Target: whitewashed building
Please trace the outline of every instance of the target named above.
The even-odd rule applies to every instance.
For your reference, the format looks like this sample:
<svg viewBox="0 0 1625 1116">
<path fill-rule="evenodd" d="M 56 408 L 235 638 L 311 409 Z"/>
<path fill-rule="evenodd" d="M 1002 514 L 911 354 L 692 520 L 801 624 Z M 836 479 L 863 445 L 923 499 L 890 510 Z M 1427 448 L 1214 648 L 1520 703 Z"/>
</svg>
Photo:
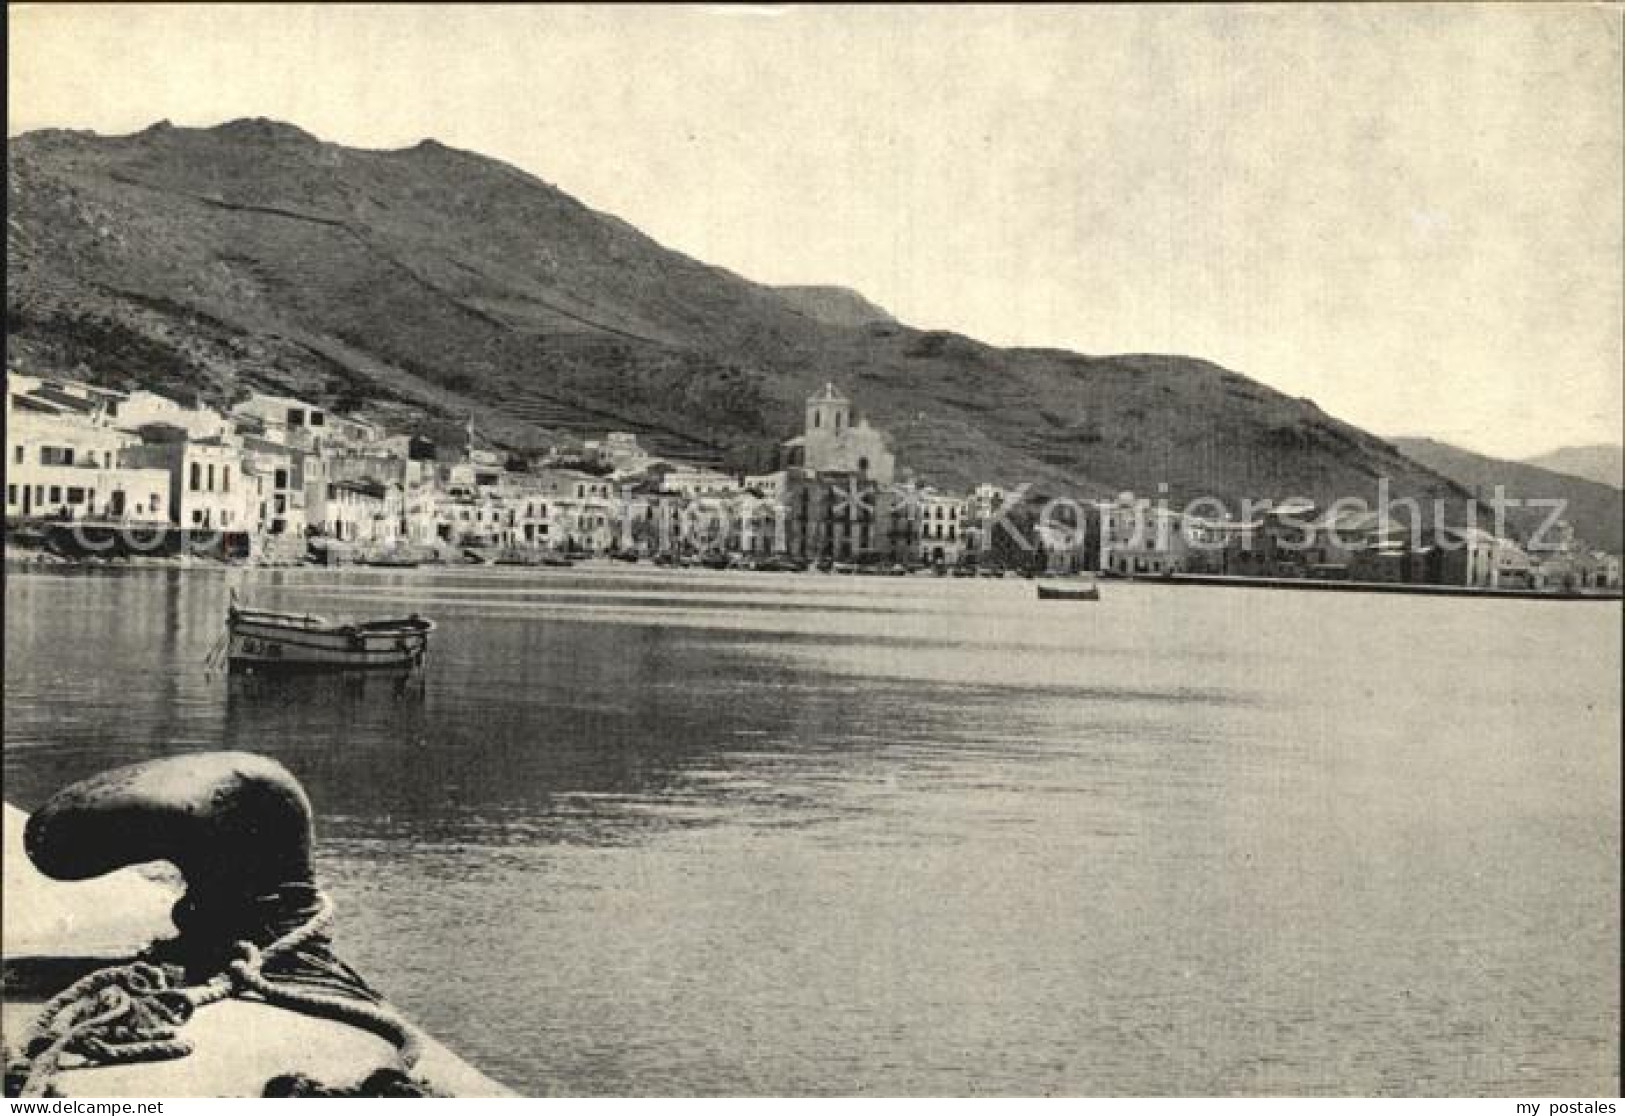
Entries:
<svg viewBox="0 0 1625 1116">
<path fill-rule="evenodd" d="M 399 485 L 367 480 L 329 481 L 323 532 L 327 537 L 345 543 L 390 547 L 400 542 L 403 507 L 402 491 Z"/>
<path fill-rule="evenodd" d="M 258 482 L 245 474 L 242 448 L 227 442 L 179 439 L 132 446 L 121 453 L 121 460 L 135 467 L 164 469 L 168 475 L 170 521 L 181 528 L 196 530 L 255 532 L 259 517 Z"/>
<path fill-rule="evenodd" d="M 936 565 L 955 565 L 964 553 L 966 524 L 968 520 L 968 505 L 964 498 L 943 494 L 927 489 L 920 494 L 918 500 L 918 515 L 917 556 L 923 562 Z"/>
</svg>

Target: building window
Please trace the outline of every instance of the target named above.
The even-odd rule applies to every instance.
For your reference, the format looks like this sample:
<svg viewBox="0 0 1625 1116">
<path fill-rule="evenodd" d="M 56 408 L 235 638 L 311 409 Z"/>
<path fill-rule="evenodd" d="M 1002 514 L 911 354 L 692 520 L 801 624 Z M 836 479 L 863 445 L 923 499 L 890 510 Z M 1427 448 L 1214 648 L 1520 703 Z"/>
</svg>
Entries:
<svg viewBox="0 0 1625 1116">
<path fill-rule="evenodd" d="M 215 491 L 215 466 L 211 462 L 207 467 L 207 490 L 211 492 Z"/>
<path fill-rule="evenodd" d="M 196 491 L 200 490 L 201 484 L 201 468 L 200 464 L 196 462 L 192 462 L 190 466 L 189 486 L 191 491 Z"/>
<path fill-rule="evenodd" d="M 54 505 L 62 503 L 62 492 L 60 486 L 52 485 L 49 490 L 49 502 Z"/>
<path fill-rule="evenodd" d="M 19 464 L 24 464 L 25 460 L 25 446 L 21 445 L 16 445 L 14 452 L 14 463 Z"/>
<path fill-rule="evenodd" d="M 17 485 L 7 485 L 7 502 L 8 506 L 14 506 L 18 503 Z"/>
<path fill-rule="evenodd" d="M 229 465 L 222 465 L 222 491 L 229 493 L 230 491 L 231 470 Z"/>
<path fill-rule="evenodd" d="M 68 487 L 66 491 L 66 502 L 70 505 L 79 505 L 85 503 L 85 490 L 80 487 Z"/>
</svg>

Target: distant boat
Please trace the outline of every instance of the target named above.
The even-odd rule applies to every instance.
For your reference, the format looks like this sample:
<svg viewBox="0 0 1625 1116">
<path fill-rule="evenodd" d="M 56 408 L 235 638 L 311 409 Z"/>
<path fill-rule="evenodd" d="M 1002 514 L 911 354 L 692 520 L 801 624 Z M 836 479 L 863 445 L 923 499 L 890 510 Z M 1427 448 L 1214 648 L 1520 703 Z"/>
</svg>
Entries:
<svg viewBox="0 0 1625 1116">
<path fill-rule="evenodd" d="M 567 557 L 557 554 L 533 549 L 510 548 L 500 551 L 483 551 L 483 559 L 498 566 L 542 567 L 570 567 L 575 563 Z"/>
<path fill-rule="evenodd" d="M 226 627 L 226 653 L 229 671 L 236 673 L 265 671 L 379 669 L 421 666 L 427 653 L 429 634 L 435 629 L 434 621 L 415 615 L 347 623 L 334 622 L 319 616 L 240 608 L 233 604 L 228 609 Z"/>
<path fill-rule="evenodd" d="M 393 555 L 378 555 L 359 560 L 356 564 L 368 567 L 381 568 L 416 568 L 421 564 L 420 560 L 408 555 L 397 554 Z"/>
<path fill-rule="evenodd" d="M 1050 585 L 1040 584 L 1036 587 L 1039 600 L 1096 601 L 1100 599 L 1099 587 L 1092 583 L 1073 585 Z"/>
</svg>

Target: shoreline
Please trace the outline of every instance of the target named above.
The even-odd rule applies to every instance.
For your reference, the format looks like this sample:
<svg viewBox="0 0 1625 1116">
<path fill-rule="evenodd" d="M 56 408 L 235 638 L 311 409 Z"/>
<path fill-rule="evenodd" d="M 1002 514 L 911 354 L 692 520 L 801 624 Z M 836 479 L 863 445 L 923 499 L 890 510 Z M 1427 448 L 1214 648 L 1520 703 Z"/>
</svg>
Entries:
<svg viewBox="0 0 1625 1116">
<path fill-rule="evenodd" d="M 1420 584 L 1194 574 L 1156 575 L 1114 575 L 1101 573 L 1082 575 L 1105 583 L 1129 583 L 1151 585 L 1424 596 L 1464 599 L 1619 602 L 1625 599 L 1620 590 L 1605 589 L 1556 591 Z M 123 556 L 105 559 L 64 557 L 41 549 L 22 548 L 7 544 L 2 558 L 7 566 L 88 570 L 117 569 L 151 569 L 209 571 L 303 569 L 340 570 L 381 568 L 359 563 L 322 564 L 300 560 L 226 560 L 203 556 Z M 423 570 L 481 568 L 478 564 L 454 562 L 426 562 L 394 570 L 419 569 Z M 662 566 L 650 562 L 638 564 L 656 572 L 694 573 L 697 567 Z M 998 580 L 1074 581 L 1080 574 L 1038 575 L 1032 579 L 1002 578 Z M 624 563 L 603 558 L 607 567 L 626 568 Z M 597 564 L 590 557 L 576 561 Z M 989 580 L 978 576 L 976 582 Z"/>
<path fill-rule="evenodd" d="M 1147 584 L 1356 593 L 1364 593 L 1480 599 L 1503 599 L 1619 602 L 1624 598 L 1620 590 L 1600 589 L 1580 591 L 1512 589 L 1390 582 L 1367 582 L 1303 578 L 1249 577 L 1230 575 L 1173 574 L 1156 576 L 1124 575 L 1101 578 L 1107 581 L 1123 581 Z"/>
</svg>

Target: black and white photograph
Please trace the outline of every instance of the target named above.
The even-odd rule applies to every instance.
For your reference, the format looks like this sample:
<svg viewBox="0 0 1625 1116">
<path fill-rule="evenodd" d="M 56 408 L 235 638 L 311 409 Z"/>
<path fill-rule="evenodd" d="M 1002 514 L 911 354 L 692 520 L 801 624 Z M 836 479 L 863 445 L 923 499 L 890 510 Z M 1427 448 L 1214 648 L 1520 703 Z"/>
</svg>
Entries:
<svg viewBox="0 0 1625 1116">
<path fill-rule="evenodd" d="M 1615 3 L 1061 5 L 16 3 L 7 5 L 2 1062 L 10 1110 L 161 1113 L 168 1098 L 1158 1098 L 1199 1107 L 1210 1098 L 1495 1098 L 1503 1116 L 1614 1113 L 1620 1092 L 1622 532 L 1625 528 L 1625 9 Z"/>
</svg>

